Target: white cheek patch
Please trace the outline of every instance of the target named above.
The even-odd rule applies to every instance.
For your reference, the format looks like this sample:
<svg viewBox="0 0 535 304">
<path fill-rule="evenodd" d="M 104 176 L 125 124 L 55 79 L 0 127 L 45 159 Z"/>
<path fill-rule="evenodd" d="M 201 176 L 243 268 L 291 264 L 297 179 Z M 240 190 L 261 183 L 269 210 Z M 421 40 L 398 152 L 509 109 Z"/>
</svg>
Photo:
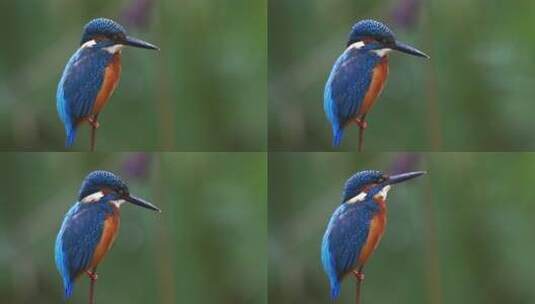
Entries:
<svg viewBox="0 0 535 304">
<path fill-rule="evenodd" d="M 360 192 L 358 195 L 352 198 L 347 202 L 350 204 L 352 204 L 361 202 L 365 200 L 367 196 L 367 193 L 365 192 Z"/>
<path fill-rule="evenodd" d="M 348 49 L 353 48 L 358 49 L 362 48 L 365 44 L 363 41 L 358 41 L 354 43 L 349 46 Z"/>
<path fill-rule="evenodd" d="M 390 192 L 391 187 L 392 186 L 388 185 L 384 187 L 383 187 L 380 192 L 375 195 L 374 198 L 385 200 L 386 200 L 389 190 Z"/>
<path fill-rule="evenodd" d="M 388 53 L 392 51 L 392 49 L 388 48 L 382 48 L 384 49 L 372 50 L 372 52 L 376 53 L 379 57 L 383 57 L 388 54 Z"/>
<path fill-rule="evenodd" d="M 93 193 L 85 197 L 80 201 L 83 203 L 91 203 L 99 201 L 104 195 L 105 194 L 101 191 L 100 191 Z"/>
<path fill-rule="evenodd" d="M 120 207 L 124 202 L 125 204 L 125 200 L 121 199 L 117 200 L 113 200 L 109 202 L 113 204 L 118 208 L 120 208 Z"/>
<path fill-rule="evenodd" d="M 120 52 L 123 47 L 124 46 L 120 44 L 116 44 L 109 47 L 103 49 L 112 54 L 119 52 Z"/>
<path fill-rule="evenodd" d="M 86 48 L 94 46 L 96 43 L 96 41 L 94 40 L 90 40 L 86 42 L 80 47 L 82 48 Z"/>
</svg>

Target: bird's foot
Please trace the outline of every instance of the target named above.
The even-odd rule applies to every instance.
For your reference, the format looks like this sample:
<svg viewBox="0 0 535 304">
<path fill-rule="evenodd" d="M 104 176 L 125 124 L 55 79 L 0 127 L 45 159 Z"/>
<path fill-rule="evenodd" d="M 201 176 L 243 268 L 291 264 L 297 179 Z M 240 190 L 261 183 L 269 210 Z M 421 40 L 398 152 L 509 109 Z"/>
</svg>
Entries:
<svg viewBox="0 0 535 304">
<path fill-rule="evenodd" d="M 94 128 L 99 128 L 100 125 L 99 124 L 98 120 L 95 118 L 91 117 L 87 119 L 88 123 Z"/>
<path fill-rule="evenodd" d="M 98 279 L 98 274 L 96 272 L 86 271 L 86 273 L 91 280 L 94 281 Z"/>
<path fill-rule="evenodd" d="M 364 119 L 358 118 L 354 120 L 356 121 L 355 122 L 359 128 L 364 129 L 366 129 L 368 127 L 368 123 Z"/>
<path fill-rule="evenodd" d="M 353 271 L 353 273 L 355 277 L 358 281 L 363 281 L 365 277 L 364 273 L 360 271 Z"/>
</svg>

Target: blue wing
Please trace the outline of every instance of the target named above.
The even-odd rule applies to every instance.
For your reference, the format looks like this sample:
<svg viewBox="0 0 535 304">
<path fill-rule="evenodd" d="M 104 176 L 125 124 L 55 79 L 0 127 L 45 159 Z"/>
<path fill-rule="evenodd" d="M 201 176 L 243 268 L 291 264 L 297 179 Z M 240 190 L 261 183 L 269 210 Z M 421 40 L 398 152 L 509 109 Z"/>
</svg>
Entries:
<svg viewBox="0 0 535 304">
<path fill-rule="evenodd" d="M 85 47 L 78 50 L 70 59 L 65 68 L 57 90 L 57 111 L 64 125 L 67 136 L 66 146 L 70 146 L 74 141 L 76 134 L 76 124 L 79 119 L 88 117 L 91 113 L 97 96 L 101 88 L 104 79 L 105 69 L 113 55 L 108 52 L 99 48 Z"/>
<path fill-rule="evenodd" d="M 332 126 L 333 140 L 333 145 L 338 146 L 341 142 L 343 135 L 343 128 L 357 115 L 365 95 L 371 82 L 374 68 L 380 58 L 363 50 L 350 47 L 338 58 L 328 78 L 324 92 L 324 111 Z"/>
<path fill-rule="evenodd" d="M 66 299 L 72 295 L 74 279 L 81 273 L 86 270 L 90 263 L 95 249 L 101 237 L 106 216 L 107 213 L 100 208 L 96 208 L 80 203 L 76 203 L 66 214 L 60 230 L 57 237 L 55 247 L 55 262 L 64 284 L 65 295 Z"/>
<path fill-rule="evenodd" d="M 338 297 L 340 290 L 340 282 L 345 274 L 353 270 L 356 265 L 361 249 L 367 240 L 370 222 L 373 217 L 374 210 L 363 203 L 351 204 L 346 203 L 339 206 L 335 211 L 329 223 L 322 242 L 322 264 L 331 284 L 331 297 L 334 299 Z"/>
</svg>

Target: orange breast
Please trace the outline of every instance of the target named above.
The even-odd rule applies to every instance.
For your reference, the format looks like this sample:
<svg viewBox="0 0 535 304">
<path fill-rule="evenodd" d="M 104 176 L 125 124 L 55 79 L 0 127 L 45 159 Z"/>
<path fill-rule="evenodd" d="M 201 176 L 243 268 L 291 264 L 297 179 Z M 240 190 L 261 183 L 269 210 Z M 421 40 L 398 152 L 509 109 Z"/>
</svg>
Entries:
<svg viewBox="0 0 535 304">
<path fill-rule="evenodd" d="M 120 220 L 118 208 L 115 206 L 113 206 L 114 210 L 111 216 L 106 219 L 104 223 L 103 232 L 100 240 L 96 248 L 91 261 L 89 269 L 93 269 L 95 267 L 100 263 L 102 259 L 109 250 L 113 244 L 116 238 L 120 224 Z"/>
<path fill-rule="evenodd" d="M 112 56 L 111 63 L 105 68 L 104 79 L 101 88 L 96 98 L 94 107 L 92 113 L 94 115 L 98 114 L 103 108 L 114 91 L 118 83 L 120 78 L 121 68 L 121 57 L 120 53 L 117 53 Z"/>
<path fill-rule="evenodd" d="M 362 105 L 359 110 L 357 117 L 359 118 L 368 113 L 375 102 L 377 98 L 381 93 L 384 87 L 388 74 L 388 60 L 387 55 L 381 59 L 379 64 L 375 67 L 372 73 L 372 79 L 368 91 L 365 96 Z"/>
<path fill-rule="evenodd" d="M 380 200 L 374 199 L 376 203 L 380 206 L 380 210 L 378 214 L 375 215 L 371 221 L 368 236 L 366 242 L 361 250 L 360 255 L 358 261 L 358 267 L 364 265 L 373 252 L 377 247 L 381 239 L 385 229 L 386 225 L 386 205 L 384 200 Z"/>
</svg>

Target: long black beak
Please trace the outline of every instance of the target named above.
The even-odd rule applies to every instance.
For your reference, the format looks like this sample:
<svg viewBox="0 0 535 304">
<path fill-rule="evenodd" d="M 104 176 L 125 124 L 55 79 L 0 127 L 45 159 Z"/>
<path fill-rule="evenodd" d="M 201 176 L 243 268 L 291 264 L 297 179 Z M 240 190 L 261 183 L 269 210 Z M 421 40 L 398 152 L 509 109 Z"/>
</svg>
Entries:
<svg viewBox="0 0 535 304">
<path fill-rule="evenodd" d="M 123 44 L 126 45 L 134 47 L 141 48 L 156 50 L 158 50 L 160 49 L 156 46 L 147 42 L 143 41 L 143 40 L 128 36 L 127 36 Z"/>
<path fill-rule="evenodd" d="M 427 173 L 426 171 L 417 171 L 413 172 L 403 173 L 401 174 L 389 176 L 387 180 L 383 183 L 389 185 L 395 184 L 406 181 L 413 178 L 423 175 Z"/>
<path fill-rule="evenodd" d="M 430 57 L 426 54 L 419 50 L 409 45 L 402 42 L 396 40 L 392 49 L 397 50 L 404 53 L 420 57 L 423 57 L 429 59 Z"/>
<path fill-rule="evenodd" d="M 153 210 L 161 213 L 161 210 L 157 207 L 149 202 L 144 200 L 140 198 L 135 197 L 131 195 L 129 195 L 125 198 L 125 201 L 129 202 L 138 206 Z"/>
</svg>

